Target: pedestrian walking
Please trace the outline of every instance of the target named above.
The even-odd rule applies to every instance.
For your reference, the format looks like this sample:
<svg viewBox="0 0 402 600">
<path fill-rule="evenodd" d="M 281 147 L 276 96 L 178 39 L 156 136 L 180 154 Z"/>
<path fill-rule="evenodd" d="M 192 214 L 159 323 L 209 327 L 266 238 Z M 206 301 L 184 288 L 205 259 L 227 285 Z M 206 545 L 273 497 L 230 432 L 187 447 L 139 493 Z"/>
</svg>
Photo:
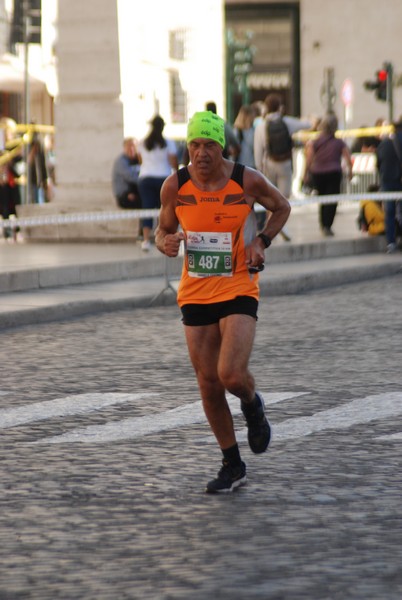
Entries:
<svg viewBox="0 0 402 600">
<path fill-rule="evenodd" d="M 170 257 L 177 256 L 181 242 L 185 239 L 185 257 L 177 298 L 182 314 L 189 355 L 196 375 L 205 413 L 223 455 L 222 466 L 216 478 L 209 481 L 205 490 L 210 493 L 227 493 L 246 483 L 246 466 L 241 457 L 235 434 L 232 416 L 226 397 L 226 391 L 238 397 L 247 424 L 249 446 L 254 453 L 265 453 L 270 441 L 271 429 L 266 417 L 263 398 L 255 387 L 255 380 L 249 369 L 249 362 L 255 336 L 259 296 L 258 271 L 263 268 L 265 251 L 285 224 L 290 213 L 289 202 L 260 172 L 223 158 L 223 150 L 225 143 L 224 120 L 210 111 L 194 113 L 188 124 L 187 136 L 190 164 L 167 178 L 162 187 L 160 217 L 155 239 L 158 250 Z M 263 232 L 257 235 L 253 206 L 256 201 L 271 213 Z"/>
<path fill-rule="evenodd" d="M 254 157 L 256 168 L 262 172 L 280 191 L 286 198 L 290 197 L 292 189 L 293 168 L 292 157 L 292 150 L 293 146 L 292 135 L 301 129 L 311 129 L 312 125 L 310 121 L 283 114 L 284 108 L 281 96 L 275 93 L 271 93 L 265 98 L 266 112 L 265 117 L 257 124 L 254 135 Z M 280 233 L 284 241 L 291 241 L 291 236 L 285 227 Z"/>
<path fill-rule="evenodd" d="M 167 176 L 171 174 L 172 170 L 177 170 L 178 166 L 177 151 L 176 146 L 174 141 L 166 138 L 163 134 L 165 124 L 164 120 L 160 115 L 156 115 L 150 122 L 151 128 L 149 134 L 138 144 L 138 158 L 140 165 L 138 184 L 143 209 L 158 209 L 160 206 L 160 191 L 163 183 Z M 143 251 L 149 251 L 151 247 L 151 237 L 153 226 L 153 218 L 147 218 L 142 220 L 143 240 L 141 247 Z"/>
<path fill-rule="evenodd" d="M 347 166 L 349 179 L 352 177 L 352 163 L 350 151 L 344 141 L 335 137 L 335 134 L 338 127 L 338 120 L 335 114 L 329 112 L 320 122 L 319 127 L 320 135 L 314 140 L 309 141 L 306 145 L 306 172 L 310 173 L 312 178 L 312 186 L 320 196 L 329 195 L 336 195 L 340 193 L 343 173 L 342 170 L 342 160 L 344 160 Z M 323 235 L 327 237 L 335 235 L 332 228 L 336 213 L 337 207 L 337 202 L 330 202 L 328 203 L 320 203 L 319 208 L 319 222 Z"/>
<path fill-rule="evenodd" d="M 248 167 L 255 168 L 254 151 L 254 122 L 256 115 L 255 109 L 250 105 L 242 105 L 240 108 L 238 113 L 234 122 L 234 131 L 240 146 L 240 151 L 236 161 Z"/>
<path fill-rule="evenodd" d="M 245 105 L 247 104 L 241 106 L 234 122 L 234 131 L 240 145 L 240 152 L 237 161 L 243 165 L 255 168 L 254 151 L 255 120 L 259 114 L 255 105 Z M 266 218 L 266 211 L 259 210 L 256 214 L 257 222 L 257 229 L 261 231 L 264 227 Z"/>
</svg>

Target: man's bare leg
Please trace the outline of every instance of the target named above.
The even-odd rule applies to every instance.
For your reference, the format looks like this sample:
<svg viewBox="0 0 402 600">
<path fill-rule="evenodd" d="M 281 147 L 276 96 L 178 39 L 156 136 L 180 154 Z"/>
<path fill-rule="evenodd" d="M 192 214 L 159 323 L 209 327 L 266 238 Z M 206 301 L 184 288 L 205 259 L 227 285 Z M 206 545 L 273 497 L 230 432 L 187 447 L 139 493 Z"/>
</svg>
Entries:
<svg viewBox="0 0 402 600">
<path fill-rule="evenodd" d="M 233 393 L 240 393 L 245 396 L 250 396 L 255 382 L 247 369 L 249 353 L 245 352 L 247 346 L 252 347 L 253 332 L 248 336 L 250 343 L 245 343 L 244 336 L 239 348 L 244 318 L 239 315 L 220 320 L 220 325 L 217 324 L 199 327 L 186 327 L 186 337 L 191 359 L 196 373 L 205 413 L 223 454 L 223 465 L 216 478 L 209 481 L 205 490 L 210 493 L 229 492 L 247 483 L 246 466 L 241 459 L 235 435 L 232 416 L 225 395 L 226 388 Z"/>
<path fill-rule="evenodd" d="M 221 349 L 221 332 L 218 324 L 203 326 L 185 326 L 185 334 L 190 356 L 197 378 L 204 409 L 207 419 L 221 449 L 233 446 L 236 442 L 232 417 L 225 395 L 225 388 L 219 378 L 218 371 L 219 356 Z"/>
<path fill-rule="evenodd" d="M 254 341 L 256 328 L 256 322 L 254 318 L 248 315 L 238 314 L 234 314 L 220 320 L 221 342 L 221 348 L 219 356 L 218 369 L 219 378 L 224 388 L 237 397 L 244 403 L 249 403 L 253 401 L 255 396 L 255 383 L 254 378 L 250 372 L 248 367 Z"/>
</svg>

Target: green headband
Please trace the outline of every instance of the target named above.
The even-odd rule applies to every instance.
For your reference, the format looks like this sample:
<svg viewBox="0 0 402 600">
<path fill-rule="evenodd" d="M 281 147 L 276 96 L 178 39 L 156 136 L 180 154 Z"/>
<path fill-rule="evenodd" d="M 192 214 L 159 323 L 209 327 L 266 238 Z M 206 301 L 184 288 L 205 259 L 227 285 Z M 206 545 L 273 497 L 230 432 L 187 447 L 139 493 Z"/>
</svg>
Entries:
<svg viewBox="0 0 402 600">
<path fill-rule="evenodd" d="M 225 146 L 225 139 L 224 120 L 216 114 L 209 111 L 205 111 L 201 112 L 196 112 L 189 121 L 187 131 L 187 143 L 188 143 L 195 139 L 200 138 L 209 139 L 219 144 L 223 149 Z"/>
</svg>

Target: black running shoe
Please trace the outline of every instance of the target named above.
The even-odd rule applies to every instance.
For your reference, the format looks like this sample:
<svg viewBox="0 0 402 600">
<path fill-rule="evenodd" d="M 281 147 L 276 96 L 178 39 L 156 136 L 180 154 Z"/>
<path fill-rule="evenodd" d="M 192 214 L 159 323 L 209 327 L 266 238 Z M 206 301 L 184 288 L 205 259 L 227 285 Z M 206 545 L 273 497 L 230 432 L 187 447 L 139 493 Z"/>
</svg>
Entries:
<svg viewBox="0 0 402 600">
<path fill-rule="evenodd" d="M 241 403 L 241 408 L 247 424 L 248 430 L 248 439 L 249 445 L 252 451 L 257 454 L 265 452 L 270 442 L 271 436 L 271 427 L 265 415 L 265 407 L 263 397 L 256 391 L 256 400 L 250 404 Z"/>
<path fill-rule="evenodd" d="M 246 484 L 247 479 L 246 474 L 246 466 L 244 462 L 241 462 L 241 465 L 236 467 L 230 466 L 228 462 L 224 459 L 222 461 L 223 465 L 220 470 L 216 479 L 211 480 L 207 485 L 206 490 L 207 493 L 229 493 L 233 491 L 237 488 Z"/>
</svg>

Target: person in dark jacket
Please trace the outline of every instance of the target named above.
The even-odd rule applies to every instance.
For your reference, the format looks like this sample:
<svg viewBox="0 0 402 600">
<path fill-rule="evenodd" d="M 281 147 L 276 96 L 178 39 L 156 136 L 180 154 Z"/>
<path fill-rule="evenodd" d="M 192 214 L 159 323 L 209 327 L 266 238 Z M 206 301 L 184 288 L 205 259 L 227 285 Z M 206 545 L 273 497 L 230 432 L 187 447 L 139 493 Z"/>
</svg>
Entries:
<svg viewBox="0 0 402 600">
<path fill-rule="evenodd" d="M 126 209 L 136 209 L 141 208 L 141 202 L 137 184 L 139 172 L 139 162 L 137 156 L 135 143 L 133 138 L 129 137 L 124 139 L 123 144 L 123 152 L 118 156 L 114 162 L 112 172 L 112 183 L 113 193 L 119 207 Z"/>
<path fill-rule="evenodd" d="M 383 139 L 376 150 L 377 163 L 380 179 L 380 190 L 386 192 L 402 192 L 402 118 L 399 122 L 394 124 L 395 129 L 395 133 L 388 137 Z M 387 253 L 395 252 L 398 248 L 397 241 L 397 230 L 401 231 L 400 215 L 402 206 L 401 201 L 395 201 L 391 200 L 385 202 L 385 229 L 387 244 Z"/>
</svg>

